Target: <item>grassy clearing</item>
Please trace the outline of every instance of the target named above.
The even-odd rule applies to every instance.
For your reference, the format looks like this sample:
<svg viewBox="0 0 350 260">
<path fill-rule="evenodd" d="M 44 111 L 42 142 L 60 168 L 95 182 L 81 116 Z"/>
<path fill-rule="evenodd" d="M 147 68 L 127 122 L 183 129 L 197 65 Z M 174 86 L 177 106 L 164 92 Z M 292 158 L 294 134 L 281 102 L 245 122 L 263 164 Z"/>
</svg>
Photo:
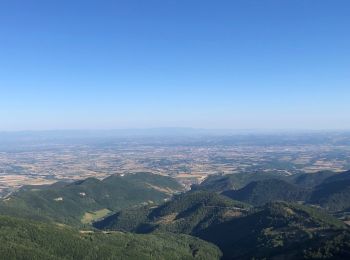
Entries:
<svg viewBox="0 0 350 260">
<path fill-rule="evenodd" d="M 111 211 L 105 208 L 97 211 L 91 212 L 86 212 L 82 218 L 81 221 L 83 224 L 89 224 L 104 217 L 111 212 Z"/>
</svg>

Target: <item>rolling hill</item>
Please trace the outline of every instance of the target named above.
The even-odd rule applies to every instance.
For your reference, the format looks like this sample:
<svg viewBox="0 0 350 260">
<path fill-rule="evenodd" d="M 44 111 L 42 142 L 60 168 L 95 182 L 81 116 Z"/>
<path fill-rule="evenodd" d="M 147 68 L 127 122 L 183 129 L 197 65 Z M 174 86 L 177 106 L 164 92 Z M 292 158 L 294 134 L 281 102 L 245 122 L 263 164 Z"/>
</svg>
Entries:
<svg viewBox="0 0 350 260">
<path fill-rule="evenodd" d="M 321 172 L 311 173 L 297 174 L 296 176 L 292 176 L 293 180 L 293 183 L 299 186 L 306 188 L 313 188 L 319 185 L 323 182 L 328 178 L 332 176 L 336 175 L 336 173 L 331 171 L 319 171 Z"/>
<path fill-rule="evenodd" d="M 274 173 L 260 172 L 242 172 L 238 173 L 222 175 L 216 175 L 208 176 L 201 184 L 192 186 L 192 190 L 201 190 L 221 193 L 228 190 L 236 190 L 242 188 L 251 182 L 254 181 L 276 178 L 278 179 L 282 178 L 286 178 L 286 176 Z"/>
<path fill-rule="evenodd" d="M 328 181 L 316 187 L 313 191 L 308 202 L 312 204 L 317 204 L 331 212 L 337 211 L 350 210 L 350 180 L 345 179 L 343 180 L 339 180 L 330 182 Z"/>
<path fill-rule="evenodd" d="M 246 216 L 240 218 L 236 218 L 216 225 L 212 225 L 198 234 L 198 237 L 216 244 L 223 251 L 224 259 L 294 259 L 334 257 L 350 256 L 350 234 L 344 224 L 340 221 L 330 216 L 323 212 L 310 207 L 283 202 L 267 203 L 263 208 L 257 209 Z"/>
<path fill-rule="evenodd" d="M 309 191 L 305 189 L 299 187 L 291 183 L 278 179 L 265 179 L 267 180 L 255 181 L 251 182 L 243 188 L 239 190 L 232 190 L 223 192 L 222 194 L 231 198 L 235 200 L 242 201 L 254 205 L 262 205 L 268 202 L 277 201 L 282 201 L 293 202 L 302 201 L 306 199 L 308 195 Z"/>
<path fill-rule="evenodd" d="M 27 186 L 0 202 L 0 213 L 5 214 L 25 216 L 36 219 L 51 220 L 62 223 L 77 225 L 91 222 L 97 218 L 100 218 L 111 212 L 138 205 L 159 203 L 170 197 L 175 193 L 183 191 L 183 187 L 172 178 L 163 176 L 145 173 L 138 173 L 123 176 L 113 175 L 103 180 L 99 180 L 94 178 L 90 178 L 72 183 L 60 183 L 47 186 L 35 187 L 37 186 Z"/>
<path fill-rule="evenodd" d="M 298 202 L 302 201 L 303 203 L 317 205 L 331 212 L 340 211 L 350 211 L 350 171 L 338 173 L 330 171 L 319 171 L 321 172 L 299 174 L 292 176 L 284 176 L 271 173 L 239 173 L 224 175 L 216 175 L 210 176 L 200 184 L 192 186 L 192 190 L 196 191 L 201 190 L 215 192 L 229 197 L 236 200 L 258 206 L 269 202 L 276 201 Z"/>
<path fill-rule="evenodd" d="M 325 209 L 333 213 L 340 211 L 350 211 L 350 170 L 345 172 L 331 174 L 331 176 L 324 178 L 320 184 L 314 187 L 310 196 L 307 203 L 311 204 L 315 204 L 320 206 Z"/>
<path fill-rule="evenodd" d="M 144 173 L 139 173 L 122 176 L 113 175 L 103 180 L 90 178 L 72 183 L 57 183 L 47 186 L 26 186 L 2 201 L 0 205 L 0 217 L 0 254 L 9 259 L 22 259 L 29 255 L 33 258 L 54 259 L 123 259 L 218 259 L 222 253 L 211 242 L 221 249 L 224 259 L 258 259 L 265 258 L 302 259 L 337 258 L 342 259 L 350 257 L 350 231 L 344 223 L 322 211 L 310 206 L 290 203 L 299 201 L 318 205 L 330 211 L 346 210 L 350 208 L 350 180 L 347 173 L 335 174 L 326 172 L 319 175 L 322 180 L 317 180 L 316 175 L 300 176 L 293 179 L 271 178 L 263 177 L 259 180 L 250 182 L 238 190 L 228 188 L 236 188 L 234 178 L 230 176 L 214 176 L 190 191 L 183 193 L 183 187 L 172 178 Z M 41 223 L 31 220 L 18 219 L 12 216 L 17 216 L 46 221 Z M 79 232 L 76 228 L 88 228 L 87 232 Z M 91 222 L 95 229 L 91 230 Z"/>
<path fill-rule="evenodd" d="M 156 234 L 160 232 L 184 233 L 192 235 L 217 245 L 222 250 L 224 259 L 272 259 L 276 258 L 289 259 L 298 259 L 341 258 L 345 256 L 350 256 L 350 232 L 343 222 L 318 209 L 306 206 L 284 202 L 277 202 L 267 203 L 263 207 L 247 208 L 216 193 L 200 192 L 191 192 L 177 196 L 172 200 L 160 206 L 151 208 L 147 207 L 124 210 L 101 221 L 96 223 L 95 227 L 107 230 L 125 230 L 137 233 L 147 233 Z"/>
<path fill-rule="evenodd" d="M 130 231 L 140 233 L 147 233 L 157 231 L 165 231 L 169 232 L 190 234 L 195 235 L 200 231 L 215 223 L 220 223 L 229 219 L 240 216 L 246 213 L 248 206 L 243 203 L 235 201 L 215 193 L 199 191 L 197 192 L 189 192 L 175 197 L 171 200 L 157 207 L 146 207 L 124 210 L 112 215 L 101 221 L 94 223 L 94 227 L 102 229 Z"/>
<path fill-rule="evenodd" d="M 338 181 L 345 181 L 350 180 L 350 171 L 347 171 L 343 172 L 335 174 L 334 175 L 327 178 L 322 182 L 324 183 L 328 183 Z"/>
</svg>

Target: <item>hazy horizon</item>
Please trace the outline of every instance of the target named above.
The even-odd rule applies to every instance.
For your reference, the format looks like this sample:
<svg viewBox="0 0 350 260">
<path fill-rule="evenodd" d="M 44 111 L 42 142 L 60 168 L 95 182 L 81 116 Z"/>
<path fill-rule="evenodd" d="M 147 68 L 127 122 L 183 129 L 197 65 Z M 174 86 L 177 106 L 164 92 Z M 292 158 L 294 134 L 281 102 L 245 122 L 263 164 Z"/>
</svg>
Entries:
<svg viewBox="0 0 350 260">
<path fill-rule="evenodd" d="M 330 134 L 332 135 L 337 134 L 350 134 L 350 129 L 231 129 L 209 128 L 176 127 L 175 127 L 157 127 L 153 128 L 125 128 L 103 129 L 60 129 L 38 130 L 28 130 L 0 131 L 0 142 L 7 139 L 5 137 L 12 137 L 16 138 L 21 137 L 48 137 L 53 138 L 68 137 L 72 138 L 89 137 L 145 137 L 186 137 L 195 136 L 200 137 L 211 136 L 216 137 L 233 136 L 265 136 L 263 135 L 272 136 L 306 136 L 310 134 L 315 136 L 319 135 Z"/>
<path fill-rule="evenodd" d="M 70 132 L 68 131 L 77 132 L 81 131 L 86 132 L 93 132 L 124 131 L 133 130 L 140 131 L 147 130 L 145 131 L 160 130 L 179 130 L 202 131 L 218 131 L 241 132 L 254 132 L 258 133 L 263 132 L 297 132 L 301 133 L 314 132 L 350 132 L 350 128 L 276 128 L 223 128 L 197 127 L 175 126 L 157 126 L 155 127 L 130 127 L 98 128 L 99 127 L 93 128 L 38 128 L 4 129 L 0 129 L 0 133 L 7 133 L 46 132 Z"/>
</svg>

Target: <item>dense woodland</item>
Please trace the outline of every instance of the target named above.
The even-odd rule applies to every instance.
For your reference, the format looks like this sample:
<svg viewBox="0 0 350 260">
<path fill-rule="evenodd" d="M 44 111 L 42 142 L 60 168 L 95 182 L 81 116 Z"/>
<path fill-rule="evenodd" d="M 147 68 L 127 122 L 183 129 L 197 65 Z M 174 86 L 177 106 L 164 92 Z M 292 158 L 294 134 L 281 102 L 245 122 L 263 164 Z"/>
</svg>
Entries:
<svg viewBox="0 0 350 260">
<path fill-rule="evenodd" d="M 8 259 L 198 259 L 269 259 L 273 258 L 296 259 L 346 259 L 350 257 L 350 231 L 346 223 L 350 206 L 350 172 L 339 173 L 327 172 L 286 176 L 253 172 L 255 173 L 211 176 L 201 184 L 193 186 L 192 190 L 186 192 L 174 179 L 146 173 L 140 173 L 123 176 L 113 176 L 101 181 L 93 178 L 73 183 L 59 183 L 49 186 L 35 187 L 27 186 L 0 202 L 0 254 Z M 84 222 L 84 218 L 87 214 L 92 217 L 90 222 Z"/>
<path fill-rule="evenodd" d="M 49 220 L 71 225 L 79 225 L 85 213 L 106 209 L 110 211 L 115 211 L 138 205 L 160 203 L 175 193 L 183 191 L 183 187 L 173 179 L 169 177 L 162 176 L 144 173 L 135 174 L 124 176 L 113 175 L 103 180 L 91 178 L 71 183 L 59 183 L 42 187 L 26 186 L 21 189 L 10 197 L 0 203 L 0 208 L 2 212 L 8 212 L 20 216 L 25 216 L 40 220 Z"/>
<path fill-rule="evenodd" d="M 46 224 L 9 217 L 2 216 L 0 219 L 0 251 L 1 259 L 194 259 L 219 259 L 221 254 L 220 250 L 213 245 L 196 238 L 183 235 L 168 234 L 146 235 L 141 235 L 117 232 L 106 234 L 99 232 L 91 232 L 83 233 L 72 228 L 60 226 L 53 224 Z"/>
</svg>

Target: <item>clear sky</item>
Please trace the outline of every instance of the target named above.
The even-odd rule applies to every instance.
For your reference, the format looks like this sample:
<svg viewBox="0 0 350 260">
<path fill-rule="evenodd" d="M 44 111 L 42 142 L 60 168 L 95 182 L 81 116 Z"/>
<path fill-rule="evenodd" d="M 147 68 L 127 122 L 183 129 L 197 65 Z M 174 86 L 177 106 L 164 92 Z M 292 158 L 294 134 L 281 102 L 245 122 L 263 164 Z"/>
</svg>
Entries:
<svg viewBox="0 0 350 260">
<path fill-rule="evenodd" d="M 251 129 L 350 129 L 350 1 L 346 0 L 177 0 L 115 0 L 111 1 L 67 0 L 1 0 L 0 5 L 0 130 L 93 129 L 168 127 Z"/>
</svg>

